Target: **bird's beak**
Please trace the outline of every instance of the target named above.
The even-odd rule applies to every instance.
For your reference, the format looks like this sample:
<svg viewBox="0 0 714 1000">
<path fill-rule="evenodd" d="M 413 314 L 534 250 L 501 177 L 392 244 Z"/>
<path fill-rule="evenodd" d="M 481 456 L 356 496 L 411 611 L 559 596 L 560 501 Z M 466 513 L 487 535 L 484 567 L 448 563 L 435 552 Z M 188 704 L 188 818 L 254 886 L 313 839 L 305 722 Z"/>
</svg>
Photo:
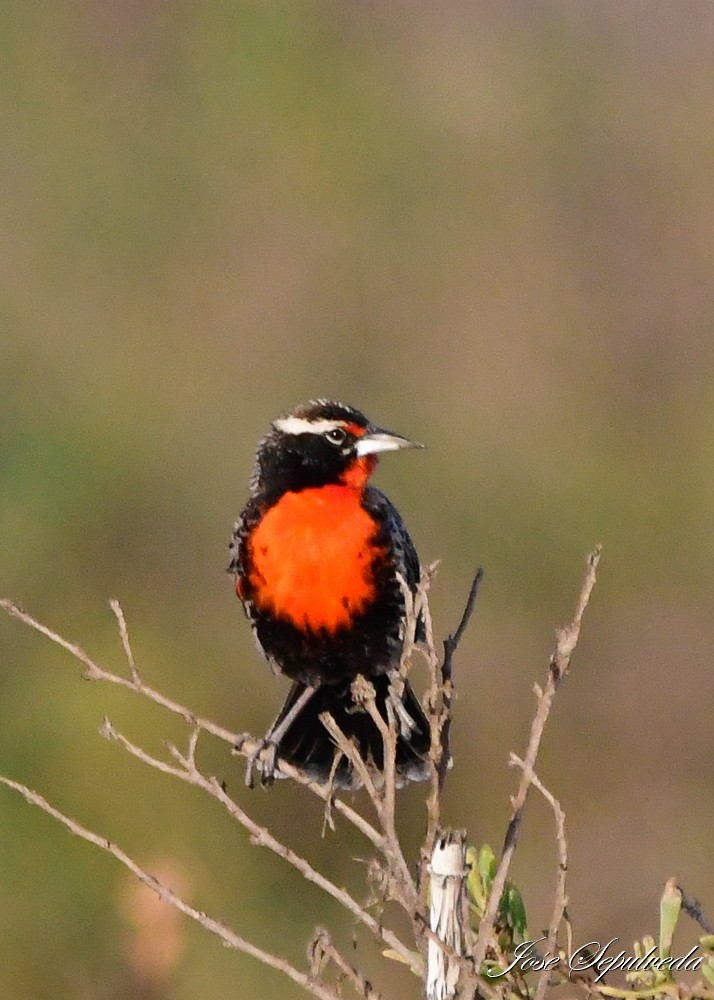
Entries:
<svg viewBox="0 0 714 1000">
<path fill-rule="evenodd" d="M 424 449 L 424 445 L 410 440 L 394 433 L 377 428 L 371 429 L 357 441 L 355 448 L 358 457 L 410 448 Z"/>
</svg>

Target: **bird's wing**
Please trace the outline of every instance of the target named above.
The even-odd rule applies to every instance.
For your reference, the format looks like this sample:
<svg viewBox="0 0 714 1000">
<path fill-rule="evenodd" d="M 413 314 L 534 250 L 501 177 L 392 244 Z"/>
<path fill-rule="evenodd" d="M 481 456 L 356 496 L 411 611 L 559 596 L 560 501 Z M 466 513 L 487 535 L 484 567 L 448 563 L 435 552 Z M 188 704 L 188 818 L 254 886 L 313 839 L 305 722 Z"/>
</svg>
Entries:
<svg viewBox="0 0 714 1000">
<path fill-rule="evenodd" d="M 416 594 L 421 578 L 421 566 L 415 546 L 398 510 L 385 494 L 375 487 L 370 486 L 365 491 L 363 502 L 365 509 L 372 514 L 388 535 L 390 544 L 394 553 L 395 568 L 404 578 L 412 594 Z M 417 641 L 424 641 L 425 635 L 423 615 L 420 615 L 417 625 L 416 634 Z"/>
<path fill-rule="evenodd" d="M 247 598 L 247 573 L 246 544 L 250 533 L 260 519 L 261 514 L 258 505 L 250 500 L 235 523 L 229 544 L 230 560 L 226 570 L 236 578 L 236 588 L 239 596 L 243 602 L 247 615 L 251 617 L 252 604 Z"/>
</svg>

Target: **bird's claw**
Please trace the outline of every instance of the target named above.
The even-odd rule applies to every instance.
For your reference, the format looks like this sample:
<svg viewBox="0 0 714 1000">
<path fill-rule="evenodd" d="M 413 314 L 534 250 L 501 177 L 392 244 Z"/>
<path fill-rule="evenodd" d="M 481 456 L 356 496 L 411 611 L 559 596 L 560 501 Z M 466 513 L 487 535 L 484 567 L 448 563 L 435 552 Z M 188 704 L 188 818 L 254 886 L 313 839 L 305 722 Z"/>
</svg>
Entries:
<svg viewBox="0 0 714 1000">
<path fill-rule="evenodd" d="M 254 780 L 254 769 L 260 772 L 260 783 L 262 787 L 269 787 L 274 783 L 277 759 L 277 744 L 270 740 L 265 738 L 258 741 L 258 745 L 249 758 L 246 767 L 245 784 L 251 789 L 255 787 Z"/>
</svg>

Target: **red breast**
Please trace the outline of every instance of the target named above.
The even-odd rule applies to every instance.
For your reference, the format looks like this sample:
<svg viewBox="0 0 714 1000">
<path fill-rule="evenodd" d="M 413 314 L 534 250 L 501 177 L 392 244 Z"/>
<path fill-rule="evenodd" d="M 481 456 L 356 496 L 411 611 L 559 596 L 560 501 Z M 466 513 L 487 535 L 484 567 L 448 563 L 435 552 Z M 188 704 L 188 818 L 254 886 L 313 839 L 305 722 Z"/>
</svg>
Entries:
<svg viewBox="0 0 714 1000">
<path fill-rule="evenodd" d="M 316 632 L 323 629 L 332 633 L 349 626 L 354 616 L 364 610 L 375 597 L 373 561 L 382 552 L 374 547 L 375 523 L 361 505 L 361 490 L 351 485 L 332 485 L 286 493 L 266 513 L 255 529 L 248 543 L 249 573 L 253 600 L 257 609 L 287 620 L 299 628 Z M 353 476 L 362 486 L 371 472 L 365 459 L 365 468 L 354 469 Z"/>
</svg>

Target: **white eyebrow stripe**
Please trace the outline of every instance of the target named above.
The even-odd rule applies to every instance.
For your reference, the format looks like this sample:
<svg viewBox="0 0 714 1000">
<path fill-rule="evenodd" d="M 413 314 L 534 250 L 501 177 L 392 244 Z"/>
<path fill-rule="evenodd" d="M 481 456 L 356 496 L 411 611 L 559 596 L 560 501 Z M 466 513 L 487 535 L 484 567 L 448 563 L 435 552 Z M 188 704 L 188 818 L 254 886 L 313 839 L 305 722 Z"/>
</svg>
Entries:
<svg viewBox="0 0 714 1000">
<path fill-rule="evenodd" d="M 319 419 L 311 421 L 309 419 L 292 416 L 274 421 L 273 426 L 278 430 L 286 434 L 297 435 L 305 433 L 322 434 L 338 428 L 343 428 L 346 422 L 341 420 L 335 420 Z"/>
</svg>

